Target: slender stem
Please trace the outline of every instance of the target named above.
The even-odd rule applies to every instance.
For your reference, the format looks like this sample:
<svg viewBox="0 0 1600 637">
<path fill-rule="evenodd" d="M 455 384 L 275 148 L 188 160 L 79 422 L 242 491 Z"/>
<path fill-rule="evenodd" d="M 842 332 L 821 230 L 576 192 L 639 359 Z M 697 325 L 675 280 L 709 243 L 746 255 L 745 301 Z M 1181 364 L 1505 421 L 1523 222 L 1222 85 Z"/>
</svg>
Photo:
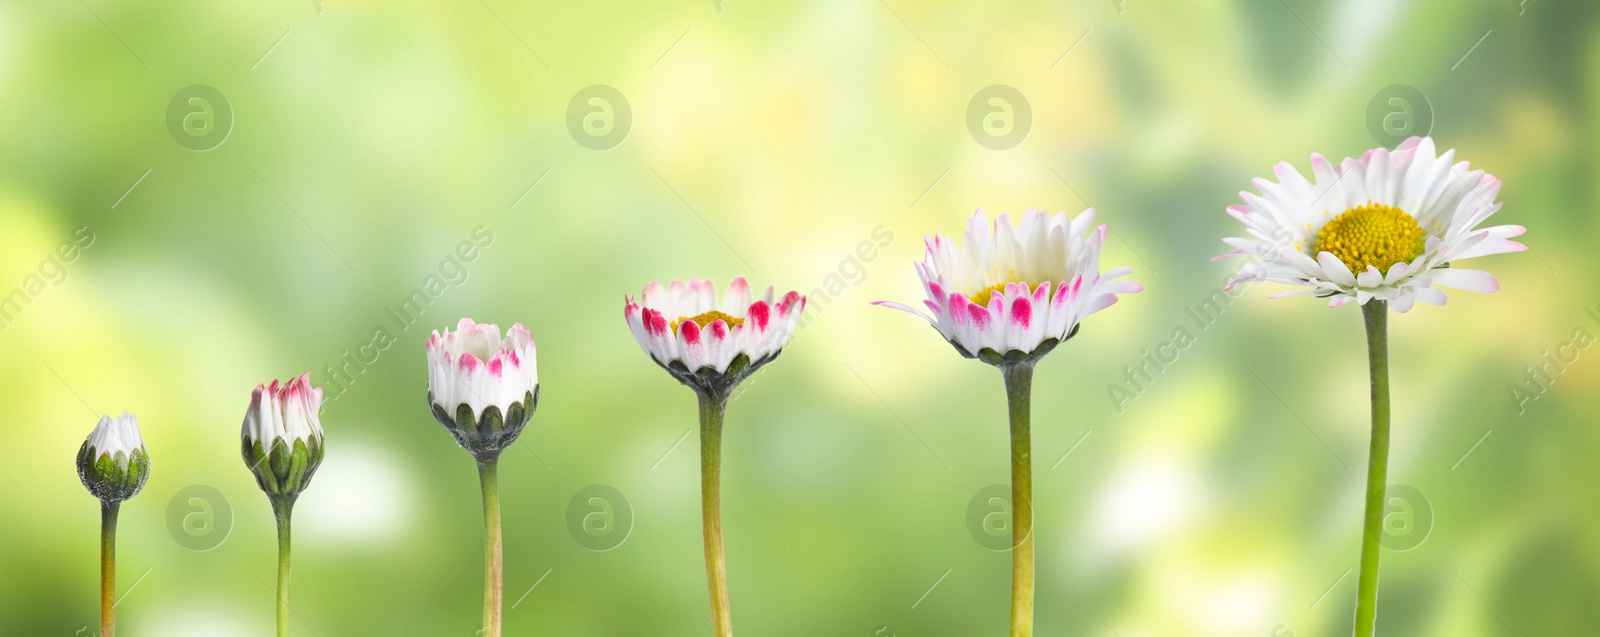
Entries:
<svg viewBox="0 0 1600 637">
<path fill-rule="evenodd" d="M 101 637 L 113 637 L 115 618 L 115 535 L 120 503 L 102 501 L 101 570 L 101 624 L 100 633 Z"/>
<path fill-rule="evenodd" d="M 502 604 L 503 592 L 502 588 L 503 570 L 500 514 L 498 492 L 497 457 L 479 461 L 479 466 L 483 497 L 486 536 L 485 545 L 485 601 L 483 637 L 497 637 L 501 635 Z"/>
<path fill-rule="evenodd" d="M 732 632 L 722 533 L 720 497 L 721 459 L 720 448 L 727 400 L 701 393 L 699 399 L 701 454 L 703 538 L 714 637 L 730 637 Z"/>
<path fill-rule="evenodd" d="M 1371 405 L 1372 427 L 1364 517 L 1363 537 L 1358 580 L 1358 600 L 1355 622 L 1355 636 L 1372 637 L 1375 631 L 1380 549 L 1382 532 L 1390 427 L 1390 403 L 1388 378 L 1387 305 L 1384 301 L 1370 300 L 1363 308 L 1368 345 L 1371 382 Z"/>
<path fill-rule="evenodd" d="M 278 577 L 276 603 L 277 633 L 278 637 L 290 637 L 290 611 L 289 600 L 290 588 L 291 520 L 293 500 L 286 498 L 274 498 L 272 502 L 277 526 L 278 544 Z"/>
<path fill-rule="evenodd" d="M 1032 494 L 1030 412 L 1033 363 L 1027 362 L 1001 366 L 1006 385 L 1010 422 L 1011 452 L 1013 559 L 1012 572 L 1011 637 L 1031 637 L 1033 630 L 1034 590 L 1035 580 L 1034 564 L 1035 542 L 1032 534 L 1033 514 L 1031 499 Z"/>
</svg>

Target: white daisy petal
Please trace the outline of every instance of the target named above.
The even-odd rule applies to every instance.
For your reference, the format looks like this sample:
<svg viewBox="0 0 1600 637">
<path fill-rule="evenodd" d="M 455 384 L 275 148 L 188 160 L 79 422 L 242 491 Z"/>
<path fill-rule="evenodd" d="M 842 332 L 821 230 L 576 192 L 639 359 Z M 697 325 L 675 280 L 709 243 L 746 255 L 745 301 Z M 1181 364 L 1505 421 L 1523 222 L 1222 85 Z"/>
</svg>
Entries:
<svg viewBox="0 0 1600 637">
<path fill-rule="evenodd" d="M 1499 284 L 1496 278 L 1488 272 L 1477 270 L 1443 268 L 1436 270 L 1430 275 L 1434 284 L 1470 291 L 1484 293 L 1492 293 L 1499 290 Z"/>
</svg>

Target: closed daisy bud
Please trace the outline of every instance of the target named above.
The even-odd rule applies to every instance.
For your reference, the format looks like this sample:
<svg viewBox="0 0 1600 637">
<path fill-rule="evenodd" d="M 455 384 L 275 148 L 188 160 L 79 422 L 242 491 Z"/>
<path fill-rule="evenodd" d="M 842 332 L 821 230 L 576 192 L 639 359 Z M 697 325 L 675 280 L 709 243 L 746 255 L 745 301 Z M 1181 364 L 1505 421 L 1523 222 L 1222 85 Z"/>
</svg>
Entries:
<svg viewBox="0 0 1600 637">
<path fill-rule="evenodd" d="M 536 409 L 539 389 L 536 365 L 536 346 L 530 332 L 519 323 L 512 325 L 503 338 L 497 325 L 479 324 L 469 318 L 462 318 L 456 331 L 434 332 L 426 343 L 429 366 L 428 400 L 435 419 L 450 431 L 460 445 L 480 460 L 493 458 L 515 441 Z"/>
<path fill-rule="evenodd" d="M 142 440 L 136 418 L 126 412 L 118 418 L 103 415 L 96 427 L 80 448 L 77 457 L 77 466 L 81 481 L 91 494 L 105 503 L 118 503 L 134 496 L 141 490 L 148 478 L 150 470 L 150 460 Z"/>
<path fill-rule="evenodd" d="M 244 460 L 256 477 L 260 487 L 272 499 L 286 498 L 291 501 L 305 489 L 323 459 L 324 453 L 324 436 L 318 416 L 323 394 L 321 389 L 311 386 L 308 373 L 286 383 L 275 380 L 269 385 L 257 385 L 242 425 L 242 453 Z"/>
</svg>

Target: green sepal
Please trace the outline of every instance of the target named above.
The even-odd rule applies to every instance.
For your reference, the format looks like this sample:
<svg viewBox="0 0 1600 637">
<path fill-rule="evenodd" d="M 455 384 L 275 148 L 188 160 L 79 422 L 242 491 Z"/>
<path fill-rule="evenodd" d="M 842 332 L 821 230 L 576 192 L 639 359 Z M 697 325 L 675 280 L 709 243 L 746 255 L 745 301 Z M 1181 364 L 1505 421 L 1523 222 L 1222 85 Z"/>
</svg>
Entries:
<svg viewBox="0 0 1600 637">
<path fill-rule="evenodd" d="M 1081 327 L 1081 323 L 1074 326 L 1064 339 L 1049 338 L 1043 341 L 1033 350 L 1028 352 L 1014 349 L 1002 353 L 992 348 L 986 347 L 974 354 L 953 340 L 947 341 L 965 358 L 975 358 L 985 363 L 996 366 L 1002 366 L 1029 363 L 1035 363 L 1060 344 L 1074 337 Z"/>
<path fill-rule="evenodd" d="M 77 455 L 76 463 L 81 481 L 91 494 L 106 503 L 117 503 L 133 497 L 141 490 L 148 479 L 150 471 L 150 458 L 143 448 L 136 449 L 131 453 L 96 453 L 85 440 Z"/>
<path fill-rule="evenodd" d="M 257 478 L 258 486 L 271 497 L 293 499 L 308 487 L 311 479 L 323 459 L 325 443 L 318 435 L 307 438 L 296 438 L 292 443 L 281 438 L 274 439 L 269 450 L 259 441 L 243 440 L 242 454 L 247 466 Z"/>
<path fill-rule="evenodd" d="M 435 402 L 431 390 L 427 397 L 431 411 L 437 421 L 449 431 L 460 446 L 466 449 L 481 461 L 494 458 L 517 439 L 537 407 L 540 388 L 537 384 L 532 391 L 526 392 L 523 400 L 511 403 L 503 414 L 498 406 L 487 406 L 481 415 L 475 415 L 468 403 L 456 404 L 453 418 L 446 407 Z"/>
</svg>

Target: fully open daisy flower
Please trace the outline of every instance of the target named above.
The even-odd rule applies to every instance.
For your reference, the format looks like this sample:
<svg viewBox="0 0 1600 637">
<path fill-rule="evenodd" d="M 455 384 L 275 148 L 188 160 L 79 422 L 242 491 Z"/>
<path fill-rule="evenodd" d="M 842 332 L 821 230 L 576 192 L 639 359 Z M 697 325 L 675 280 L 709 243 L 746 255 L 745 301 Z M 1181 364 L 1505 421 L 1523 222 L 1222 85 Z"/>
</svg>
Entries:
<svg viewBox="0 0 1600 637">
<path fill-rule="evenodd" d="M 759 299 L 753 299 L 748 282 L 740 277 L 733 279 L 719 305 L 713 283 L 691 277 L 687 282 L 675 281 L 666 286 L 652 282 L 644 288 L 639 300 L 625 299 L 625 318 L 638 344 L 657 363 L 691 386 L 697 384 L 684 379 L 686 374 L 720 378 L 732 368 L 740 379 L 777 357 L 795 332 L 807 298 L 792 290 L 775 302 L 773 288 L 769 286 Z M 743 364 L 734 365 L 743 356 Z"/>
<path fill-rule="evenodd" d="M 1526 231 L 1519 225 L 1477 227 L 1502 207 L 1495 200 L 1502 182 L 1481 170 L 1470 170 L 1467 162 L 1452 164 L 1454 149 L 1437 156 L 1431 138 L 1410 138 L 1392 152 L 1382 148 L 1366 151 L 1360 159 L 1347 158 L 1337 167 L 1316 153 L 1311 156 L 1313 183 L 1286 162 L 1275 166 L 1276 183 L 1259 178 L 1253 181 L 1260 194 L 1241 192 L 1245 205 L 1230 206 L 1227 212 L 1244 223 L 1251 238 L 1227 238 L 1223 241 L 1237 250 L 1216 258 L 1251 256 L 1228 286 L 1255 281 L 1270 281 L 1304 288 L 1274 293 L 1272 297 L 1310 295 L 1328 299 L 1335 308 L 1353 299 L 1364 305 L 1374 298 L 1388 302 L 1396 311 L 1406 312 L 1418 301 L 1442 306 L 1447 298 L 1439 286 L 1489 293 L 1499 289 L 1498 281 L 1486 271 L 1452 268 L 1454 261 L 1527 249 L 1511 239 Z"/>
<path fill-rule="evenodd" d="M 1025 355 L 1070 337 L 1084 317 L 1114 305 L 1122 294 L 1143 291 L 1139 282 L 1117 280 L 1134 271 L 1127 266 L 1100 273 L 1100 257 L 1108 232 L 1104 224 L 1087 233 L 1095 214 L 1090 208 L 1070 220 L 1063 211 L 1051 215 L 1028 209 L 1014 229 L 1006 213 L 995 218 L 992 225 L 981 208 L 970 218 L 963 243 L 958 247 L 954 240 L 937 234 L 926 238 L 925 261 L 915 264 L 928 297 L 924 302 L 930 314 L 896 302 L 881 301 L 874 303 L 912 313 L 926 319 L 966 357 L 1003 356 L 1013 351 Z"/>
</svg>

